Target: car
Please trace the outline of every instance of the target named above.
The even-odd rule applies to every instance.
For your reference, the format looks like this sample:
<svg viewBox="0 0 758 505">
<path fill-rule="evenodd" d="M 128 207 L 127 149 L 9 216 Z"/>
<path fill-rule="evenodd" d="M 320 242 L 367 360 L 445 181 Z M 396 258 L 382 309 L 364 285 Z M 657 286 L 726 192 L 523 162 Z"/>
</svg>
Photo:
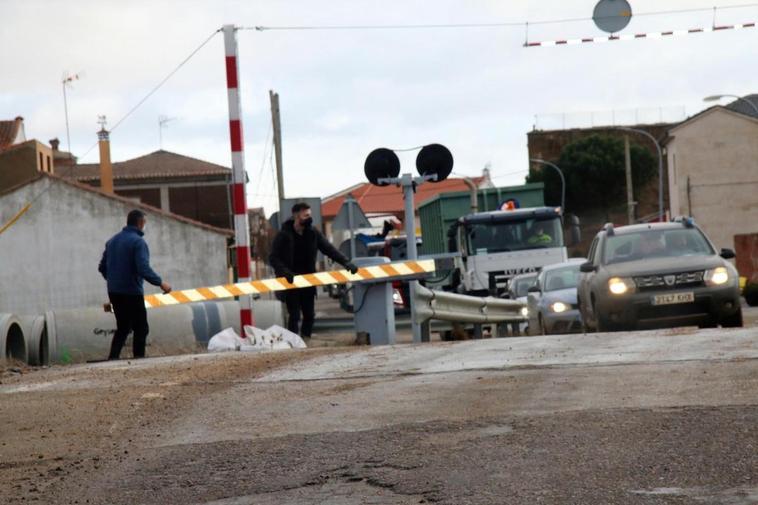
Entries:
<svg viewBox="0 0 758 505">
<path fill-rule="evenodd" d="M 522 315 L 528 316 L 528 310 L 526 306 L 528 293 L 529 288 L 533 286 L 538 276 L 538 272 L 531 272 L 529 273 L 516 275 L 509 281 L 507 290 L 504 297 L 523 303 L 525 306 L 522 310 Z M 527 322 L 521 323 L 513 323 L 513 334 L 522 333 L 527 329 Z"/>
<path fill-rule="evenodd" d="M 647 329 L 692 325 L 703 327 L 738 327 L 743 325 L 738 274 L 735 268 L 728 260 L 736 256 L 732 249 L 722 249 L 718 253 L 713 244 L 691 218 L 678 218 L 672 222 L 642 224 L 616 227 L 607 223 L 591 244 L 587 262 L 581 266 L 578 299 L 583 321 L 588 330 L 604 331 Z"/>
<path fill-rule="evenodd" d="M 577 287 L 580 274 L 580 266 L 587 261 L 583 258 L 575 258 L 564 262 L 543 267 L 536 280 L 535 284 L 528 289 L 527 306 L 530 335 L 539 335 L 582 332 L 583 328 L 582 322 L 577 303 Z"/>
</svg>

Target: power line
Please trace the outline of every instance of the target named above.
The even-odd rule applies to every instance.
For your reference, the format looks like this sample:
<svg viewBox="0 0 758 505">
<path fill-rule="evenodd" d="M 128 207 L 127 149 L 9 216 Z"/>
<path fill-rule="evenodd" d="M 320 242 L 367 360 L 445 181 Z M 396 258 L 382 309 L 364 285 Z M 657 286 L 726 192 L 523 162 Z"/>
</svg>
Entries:
<svg viewBox="0 0 758 505">
<path fill-rule="evenodd" d="M 369 25 L 319 25 L 245 26 L 238 28 L 242 30 L 267 31 L 328 31 L 369 30 L 410 30 L 433 29 L 465 29 L 525 27 L 539 25 L 560 24 L 589 21 L 593 19 L 592 17 L 578 17 L 572 18 L 551 19 L 532 21 L 512 21 L 481 23 L 450 23 L 428 24 L 391 24 Z M 758 7 L 758 2 L 748 4 L 738 4 L 697 8 L 651 11 L 631 14 L 635 17 L 646 17 L 663 15 L 718 11 Z M 615 18 L 619 16 L 609 16 L 606 18 Z"/>
<path fill-rule="evenodd" d="M 221 31 L 220 28 L 215 31 L 198 46 L 171 71 L 122 117 L 111 127 L 110 131 L 111 133 L 155 93 L 193 57 L 206 45 L 212 40 L 215 35 Z M 80 158 L 83 159 L 98 145 L 96 141 Z"/>
</svg>

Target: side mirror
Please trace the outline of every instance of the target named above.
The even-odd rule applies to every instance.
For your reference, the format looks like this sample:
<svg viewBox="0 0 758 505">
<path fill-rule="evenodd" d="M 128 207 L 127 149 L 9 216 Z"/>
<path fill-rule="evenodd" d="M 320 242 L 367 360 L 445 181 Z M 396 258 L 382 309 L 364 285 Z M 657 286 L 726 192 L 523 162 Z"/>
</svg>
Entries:
<svg viewBox="0 0 758 505">
<path fill-rule="evenodd" d="M 570 234 L 571 246 L 577 246 L 581 241 L 581 233 L 580 222 L 579 218 L 575 215 L 571 215 L 569 220 L 570 226 Z"/>
<path fill-rule="evenodd" d="M 528 293 L 540 293 L 540 290 L 538 286 L 532 286 L 528 288 Z"/>
<path fill-rule="evenodd" d="M 722 248 L 720 252 L 720 256 L 724 259 L 732 259 L 736 257 L 736 256 L 735 252 L 731 249 L 726 248 Z"/>
<path fill-rule="evenodd" d="M 590 262 L 587 262 L 580 265 L 580 272 L 585 273 L 591 273 L 596 271 L 597 270 L 594 264 Z"/>
</svg>

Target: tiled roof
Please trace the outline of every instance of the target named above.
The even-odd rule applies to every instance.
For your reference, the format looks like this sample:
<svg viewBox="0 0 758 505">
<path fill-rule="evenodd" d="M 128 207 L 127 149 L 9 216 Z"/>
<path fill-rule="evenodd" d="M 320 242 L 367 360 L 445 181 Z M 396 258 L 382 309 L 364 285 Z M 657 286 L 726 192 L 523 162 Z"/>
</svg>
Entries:
<svg viewBox="0 0 758 505">
<path fill-rule="evenodd" d="M 4 120 L 0 121 L 0 151 L 9 147 L 14 144 L 19 135 L 19 131 L 23 126 L 23 118 L 17 117 L 12 120 Z"/>
<path fill-rule="evenodd" d="M 351 187 L 323 200 L 321 212 L 323 218 L 327 219 L 335 217 L 339 211 L 347 194 L 351 193 L 365 213 L 386 213 L 401 214 L 404 210 L 404 204 L 402 190 L 394 185 L 388 186 L 375 186 L 369 183 L 365 183 Z M 441 193 L 460 191 L 465 191 L 469 189 L 462 178 L 450 178 L 438 183 L 426 183 L 417 187 L 414 203 L 417 207 L 427 200 Z M 483 181 L 484 177 L 474 177 L 473 181 L 477 186 Z"/>
<path fill-rule="evenodd" d="M 114 180 L 184 177 L 218 175 L 231 175 L 231 170 L 226 167 L 194 158 L 162 150 L 159 150 L 144 156 L 112 164 Z M 91 164 L 78 164 L 73 168 L 71 177 L 81 182 L 86 182 L 99 180 L 100 174 L 100 168 L 98 163 Z"/>
</svg>

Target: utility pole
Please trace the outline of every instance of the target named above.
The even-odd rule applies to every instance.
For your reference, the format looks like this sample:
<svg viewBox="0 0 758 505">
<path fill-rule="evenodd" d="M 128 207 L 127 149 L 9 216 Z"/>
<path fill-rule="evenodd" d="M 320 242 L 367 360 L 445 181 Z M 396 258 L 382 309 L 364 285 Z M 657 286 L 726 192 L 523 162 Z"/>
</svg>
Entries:
<svg viewBox="0 0 758 505">
<path fill-rule="evenodd" d="M 74 81 L 79 79 L 79 74 L 65 74 L 62 80 L 62 85 L 64 104 L 65 123 L 66 129 L 67 147 L 69 155 L 69 161 L 73 163 L 71 150 L 69 120 L 67 102 L 67 95 L 66 90 L 68 85 Z"/>
<path fill-rule="evenodd" d="M 279 99 L 279 95 L 272 90 L 269 91 L 270 97 L 273 133 L 273 139 L 275 152 L 277 179 L 278 195 L 280 206 L 285 197 L 283 177 L 282 147 L 281 130 Z"/>
<path fill-rule="evenodd" d="M 628 224 L 634 224 L 634 207 L 635 203 L 633 199 L 632 172 L 630 153 L 630 148 L 629 135 L 624 135 L 625 151 L 625 164 L 626 178 L 627 200 L 627 206 Z"/>
</svg>

